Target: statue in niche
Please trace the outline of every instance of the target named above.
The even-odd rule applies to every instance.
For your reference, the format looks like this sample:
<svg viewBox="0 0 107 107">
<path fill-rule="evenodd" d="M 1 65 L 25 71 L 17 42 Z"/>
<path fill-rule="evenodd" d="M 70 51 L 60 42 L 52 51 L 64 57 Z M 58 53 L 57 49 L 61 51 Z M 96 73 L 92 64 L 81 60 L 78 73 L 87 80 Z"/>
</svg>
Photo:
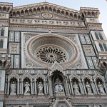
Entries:
<svg viewBox="0 0 107 107">
<path fill-rule="evenodd" d="M 16 95 L 16 83 L 14 81 L 11 83 L 10 94 L 11 95 Z"/>
<path fill-rule="evenodd" d="M 100 94 L 105 94 L 105 92 L 102 84 L 99 80 L 98 85 L 98 89 Z"/>
<path fill-rule="evenodd" d="M 55 82 L 55 90 L 54 88 L 55 93 L 64 92 L 64 88 L 60 80 L 59 79 L 58 77 Z"/>
<path fill-rule="evenodd" d="M 38 84 L 38 95 L 43 95 L 43 84 L 44 83 L 40 82 Z"/>
<path fill-rule="evenodd" d="M 88 95 L 92 95 L 93 94 L 91 88 L 90 84 L 87 80 L 86 84 L 86 88 L 87 92 Z"/>
<path fill-rule="evenodd" d="M 78 85 L 75 81 L 73 85 L 75 95 L 80 95 L 80 94 Z"/>
<path fill-rule="evenodd" d="M 30 86 L 29 82 L 25 82 L 24 88 L 25 87 L 24 95 L 30 95 Z"/>
</svg>

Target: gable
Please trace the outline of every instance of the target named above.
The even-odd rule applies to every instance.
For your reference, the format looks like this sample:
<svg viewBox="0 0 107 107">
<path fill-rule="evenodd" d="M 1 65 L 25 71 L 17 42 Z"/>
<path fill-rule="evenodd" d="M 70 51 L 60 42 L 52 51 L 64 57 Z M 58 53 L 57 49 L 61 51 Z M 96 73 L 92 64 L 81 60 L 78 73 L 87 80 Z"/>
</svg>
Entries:
<svg viewBox="0 0 107 107">
<path fill-rule="evenodd" d="M 17 7 L 14 7 L 12 11 L 11 12 L 10 16 L 12 17 L 25 18 L 23 17 L 28 18 L 42 18 L 49 19 L 47 18 L 58 19 L 66 19 L 64 20 L 68 19 L 66 20 L 71 19 L 73 19 L 78 20 L 76 19 L 81 19 L 81 15 L 80 15 L 79 11 L 72 9 L 71 9 L 57 5 L 51 3 L 43 2 L 44 3 L 40 3 L 29 5 Z"/>
</svg>

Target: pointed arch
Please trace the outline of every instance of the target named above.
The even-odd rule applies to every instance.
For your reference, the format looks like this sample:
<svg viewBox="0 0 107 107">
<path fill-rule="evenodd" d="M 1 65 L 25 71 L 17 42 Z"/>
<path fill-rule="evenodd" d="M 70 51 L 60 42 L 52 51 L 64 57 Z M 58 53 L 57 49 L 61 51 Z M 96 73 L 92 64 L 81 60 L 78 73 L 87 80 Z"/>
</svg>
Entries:
<svg viewBox="0 0 107 107">
<path fill-rule="evenodd" d="M 0 48 L 3 48 L 3 40 L 0 40 Z"/>
<path fill-rule="evenodd" d="M 69 15 L 68 11 L 67 13 L 66 11 L 66 15 Z"/>
<path fill-rule="evenodd" d="M 49 11 L 52 11 L 52 9 L 53 8 L 49 7 Z"/>
<path fill-rule="evenodd" d="M 24 10 L 21 10 L 21 15 L 24 15 Z"/>
<path fill-rule="evenodd" d="M 58 8 L 57 13 L 60 13 L 60 10 Z"/>
<path fill-rule="evenodd" d="M 7 9 L 4 5 L 3 10 L 4 11 L 8 10 Z"/>
<path fill-rule="evenodd" d="M 46 10 L 45 9 L 42 5 L 41 10 L 42 11 Z"/>
<path fill-rule="evenodd" d="M 36 12 L 36 8 L 33 8 L 33 11 Z"/>
<path fill-rule="evenodd" d="M 38 13 L 40 10 L 39 6 L 37 9 Z"/>
</svg>

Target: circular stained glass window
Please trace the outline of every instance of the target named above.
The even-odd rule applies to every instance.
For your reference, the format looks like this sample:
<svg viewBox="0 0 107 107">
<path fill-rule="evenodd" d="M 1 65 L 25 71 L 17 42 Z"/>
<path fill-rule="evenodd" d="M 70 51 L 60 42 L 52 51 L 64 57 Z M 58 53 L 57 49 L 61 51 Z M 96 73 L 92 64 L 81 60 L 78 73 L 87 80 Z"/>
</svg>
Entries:
<svg viewBox="0 0 107 107">
<path fill-rule="evenodd" d="M 37 50 L 36 54 L 39 59 L 45 62 L 50 63 L 54 63 L 55 61 L 59 63 L 66 62 L 67 60 L 67 52 L 63 49 L 59 47 L 55 46 L 51 46 L 47 45 L 48 46 L 44 46 L 38 49 Z"/>
</svg>

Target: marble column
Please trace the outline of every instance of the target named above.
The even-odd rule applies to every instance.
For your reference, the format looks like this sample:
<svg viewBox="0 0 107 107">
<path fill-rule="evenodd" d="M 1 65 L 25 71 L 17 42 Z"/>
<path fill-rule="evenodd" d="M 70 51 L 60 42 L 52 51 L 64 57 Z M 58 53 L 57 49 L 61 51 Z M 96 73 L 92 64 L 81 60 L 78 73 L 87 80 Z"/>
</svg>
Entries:
<svg viewBox="0 0 107 107">
<path fill-rule="evenodd" d="M 72 91 L 71 90 L 71 86 L 69 76 L 68 78 L 68 82 L 67 80 L 68 85 L 69 97 L 71 95 Z"/>
<path fill-rule="evenodd" d="M 7 94 L 8 86 L 8 80 L 6 75 L 6 79 L 5 88 L 6 86 L 5 90 L 5 94 Z"/>
<path fill-rule="evenodd" d="M 46 85 L 46 91 L 48 95 L 49 93 L 49 85 L 47 80 Z"/>
<path fill-rule="evenodd" d="M 85 88 L 83 83 L 81 79 L 79 82 L 80 91 L 82 92 L 80 92 L 83 96 L 85 92 L 84 93 L 84 88 Z"/>
<path fill-rule="evenodd" d="M 19 94 L 21 94 L 21 80 L 19 78 Z"/>
<path fill-rule="evenodd" d="M 17 85 L 17 95 L 19 95 L 19 80 L 18 78 Z"/>
<path fill-rule="evenodd" d="M 68 87 L 67 78 L 63 79 L 66 81 L 64 81 L 65 85 L 64 83 L 65 87 L 66 95 L 69 96 L 69 89 L 68 91 L 69 88 Z"/>
<path fill-rule="evenodd" d="M 97 92 L 94 81 L 91 81 L 91 85 L 93 92 L 94 96 L 95 94 L 96 96 Z"/>
<path fill-rule="evenodd" d="M 31 86 L 30 90 L 31 96 L 33 94 L 33 90 L 32 83 L 32 79 L 30 82 L 30 86 Z"/>
<path fill-rule="evenodd" d="M 32 93 L 34 96 L 35 92 L 34 81 L 32 81 Z"/>
<path fill-rule="evenodd" d="M 7 92 L 8 96 L 10 92 L 9 93 L 10 89 L 9 91 L 10 87 L 10 81 L 8 79 L 8 85 Z"/>
<path fill-rule="evenodd" d="M 100 94 L 98 88 L 98 87 L 94 78 L 94 82 L 96 89 L 97 94 Z"/>
<path fill-rule="evenodd" d="M 37 94 L 37 91 L 36 80 L 34 82 L 34 94 L 38 95 Z"/>
<path fill-rule="evenodd" d="M 74 82 L 70 81 L 71 89 L 71 94 L 74 95 L 73 86 L 72 82 L 73 83 Z"/>
<path fill-rule="evenodd" d="M 23 87 L 24 89 L 23 84 L 23 80 L 21 80 L 20 89 L 20 94 L 24 95 L 23 94 Z"/>
<path fill-rule="evenodd" d="M 44 94 L 46 95 L 47 94 L 46 87 L 47 87 L 46 84 L 46 80 L 44 80 Z"/>
<path fill-rule="evenodd" d="M 49 77 L 49 93 L 52 98 L 53 94 L 53 91 L 52 88 L 53 90 L 52 85 L 51 77 Z"/>
<path fill-rule="evenodd" d="M 84 80 L 81 80 L 83 86 L 84 92 L 84 94 L 87 94 L 85 85 Z"/>
<path fill-rule="evenodd" d="M 107 88 L 104 80 L 103 84 L 104 84 L 105 93 L 107 94 Z"/>
</svg>

